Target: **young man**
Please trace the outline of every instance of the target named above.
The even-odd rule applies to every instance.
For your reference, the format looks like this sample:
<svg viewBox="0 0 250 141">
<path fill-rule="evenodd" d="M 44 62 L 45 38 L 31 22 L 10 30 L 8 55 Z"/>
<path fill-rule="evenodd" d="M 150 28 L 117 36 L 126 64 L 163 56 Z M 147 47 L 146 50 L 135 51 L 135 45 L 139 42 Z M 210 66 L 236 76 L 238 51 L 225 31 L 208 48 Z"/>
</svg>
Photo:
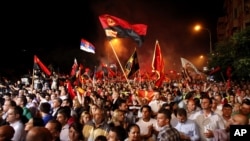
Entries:
<svg viewBox="0 0 250 141">
<path fill-rule="evenodd" d="M 198 141 L 200 138 L 198 127 L 196 123 L 194 121 L 187 118 L 187 113 L 185 109 L 183 108 L 179 108 L 177 111 L 177 116 L 178 122 L 176 126 L 175 127 L 180 133 L 182 141 L 183 140 Z"/>
<path fill-rule="evenodd" d="M 157 121 L 158 125 L 161 129 L 160 129 L 157 137 L 157 141 L 179 141 L 181 140 L 180 135 L 180 134 L 177 129 L 173 128 L 170 123 L 171 121 L 171 111 L 167 109 L 162 109 L 158 111 L 157 117 Z"/>
</svg>

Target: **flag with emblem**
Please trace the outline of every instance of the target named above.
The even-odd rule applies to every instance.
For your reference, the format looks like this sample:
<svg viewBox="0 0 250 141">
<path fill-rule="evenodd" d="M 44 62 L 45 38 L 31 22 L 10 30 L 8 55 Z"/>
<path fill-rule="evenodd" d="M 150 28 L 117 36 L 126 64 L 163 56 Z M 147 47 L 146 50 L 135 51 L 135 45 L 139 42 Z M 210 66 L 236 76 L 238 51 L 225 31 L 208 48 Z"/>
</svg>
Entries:
<svg viewBox="0 0 250 141">
<path fill-rule="evenodd" d="M 105 14 L 99 16 L 99 19 L 102 26 L 108 39 L 119 38 L 125 38 L 130 37 L 140 46 L 138 47 L 142 46 L 143 41 L 147 31 L 147 25 L 143 24 L 131 24 L 128 22 L 122 19 L 111 15 Z"/>
<path fill-rule="evenodd" d="M 162 84 L 165 78 L 164 60 L 162 55 L 160 46 L 158 40 L 156 40 L 156 42 L 153 56 L 152 65 L 152 72 L 153 72 L 157 74 L 157 78 L 155 82 L 155 86 L 158 87 Z"/>
<path fill-rule="evenodd" d="M 125 66 L 125 73 L 129 79 L 129 77 L 130 77 L 139 70 L 140 66 L 139 68 L 139 64 L 137 55 L 136 48 L 135 50 L 127 62 Z"/>
<path fill-rule="evenodd" d="M 91 53 L 95 54 L 95 48 L 93 44 L 92 44 L 88 41 L 84 39 L 81 39 L 80 48 L 81 50 Z"/>
</svg>

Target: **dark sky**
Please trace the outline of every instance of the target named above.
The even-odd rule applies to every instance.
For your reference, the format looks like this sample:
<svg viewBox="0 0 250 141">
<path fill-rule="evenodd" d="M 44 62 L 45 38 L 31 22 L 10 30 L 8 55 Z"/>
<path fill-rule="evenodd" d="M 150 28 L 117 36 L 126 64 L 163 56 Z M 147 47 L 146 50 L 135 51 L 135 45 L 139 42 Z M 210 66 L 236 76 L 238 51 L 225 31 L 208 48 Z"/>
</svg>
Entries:
<svg viewBox="0 0 250 141">
<path fill-rule="evenodd" d="M 209 34 L 205 30 L 198 33 L 193 32 L 193 27 L 196 23 L 200 23 L 212 31 L 212 42 L 216 43 L 216 24 L 218 16 L 222 15 L 223 0 L 83 0 L 79 2 L 65 1 L 47 3 L 43 2 L 31 2 L 6 3 L 2 5 L 5 9 L 1 17 L 1 56 L 0 61 L 1 65 L 0 70 L 1 73 L 5 72 L 17 74 L 27 73 L 32 71 L 34 53 L 36 54 L 45 65 L 53 65 L 56 70 L 61 72 L 70 73 L 74 58 L 77 58 L 78 62 L 83 63 L 84 66 L 92 68 L 96 65 L 98 66 L 100 61 L 107 63 L 118 63 L 107 41 L 103 30 L 99 21 L 98 16 L 102 14 L 109 14 L 126 20 L 132 24 L 144 23 L 148 25 L 148 29 L 145 41 L 141 47 L 137 49 L 141 69 L 150 71 L 155 41 L 158 40 L 162 49 L 162 54 L 164 57 L 166 70 L 173 69 L 179 71 L 180 67 L 180 56 L 194 61 L 201 54 L 206 55 L 209 51 Z M 131 39 L 119 39 L 123 42 L 119 45 L 114 45 L 117 49 L 117 54 L 122 65 L 125 63 L 133 51 L 136 45 Z M 96 54 L 90 54 L 79 49 L 81 37 L 87 40 L 96 46 Z"/>
</svg>

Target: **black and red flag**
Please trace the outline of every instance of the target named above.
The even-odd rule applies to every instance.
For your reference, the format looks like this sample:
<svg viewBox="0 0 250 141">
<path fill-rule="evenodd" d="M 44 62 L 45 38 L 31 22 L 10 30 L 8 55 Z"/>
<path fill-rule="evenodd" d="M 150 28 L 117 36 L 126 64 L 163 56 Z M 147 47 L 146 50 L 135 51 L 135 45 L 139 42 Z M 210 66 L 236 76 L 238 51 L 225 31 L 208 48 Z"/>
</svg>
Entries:
<svg viewBox="0 0 250 141">
<path fill-rule="evenodd" d="M 129 77 L 130 77 L 140 69 L 140 68 L 139 64 L 136 49 L 134 52 L 128 60 L 125 66 L 125 73 L 129 79 Z"/>
<path fill-rule="evenodd" d="M 163 82 L 165 78 L 164 60 L 162 54 L 161 55 L 161 50 L 158 40 L 156 40 L 156 42 L 153 56 L 152 65 L 152 72 L 155 72 L 157 74 L 157 78 L 155 84 L 156 87 L 159 87 Z"/>
<path fill-rule="evenodd" d="M 41 69 L 46 75 L 50 76 L 51 75 L 51 71 L 44 65 L 36 55 L 34 55 L 34 69 Z"/>
<path fill-rule="evenodd" d="M 140 46 L 141 46 L 147 31 L 147 25 L 143 24 L 133 24 L 133 25 L 126 21 L 117 17 L 111 15 L 105 14 L 100 16 L 99 15 L 99 19 L 107 37 L 109 38 L 107 39 L 120 38 L 125 38 L 130 37 Z"/>
</svg>

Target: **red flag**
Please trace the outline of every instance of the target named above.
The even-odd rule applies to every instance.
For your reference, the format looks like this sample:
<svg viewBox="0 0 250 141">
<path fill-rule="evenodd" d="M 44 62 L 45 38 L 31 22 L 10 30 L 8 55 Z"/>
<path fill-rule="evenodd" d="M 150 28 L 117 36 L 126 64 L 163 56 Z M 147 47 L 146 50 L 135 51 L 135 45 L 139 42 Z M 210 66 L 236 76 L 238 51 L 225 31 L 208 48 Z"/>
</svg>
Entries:
<svg viewBox="0 0 250 141">
<path fill-rule="evenodd" d="M 221 69 L 218 65 L 217 67 L 212 70 L 210 70 L 212 71 L 208 74 L 211 75 L 217 72 Z"/>
<path fill-rule="evenodd" d="M 161 49 L 158 41 L 157 39 L 156 42 L 154 52 L 152 63 L 152 72 L 155 72 L 157 75 L 158 76 L 156 81 L 155 84 L 156 87 L 159 87 L 162 83 L 165 77 L 164 66 L 164 60 L 161 53 Z"/>
<path fill-rule="evenodd" d="M 70 74 L 71 76 L 75 76 L 78 69 L 78 64 L 76 58 L 74 60 L 74 65 L 73 63 L 72 69 Z"/>
<path fill-rule="evenodd" d="M 147 25 L 143 24 L 133 24 L 135 25 L 130 24 L 126 21 L 117 17 L 106 14 L 99 16 L 99 19 L 103 28 L 105 31 L 106 36 L 110 39 L 117 38 L 123 38 L 130 37 L 135 40 L 138 44 L 140 46 L 142 45 L 143 39 L 146 34 L 147 30 Z"/>
<path fill-rule="evenodd" d="M 138 90 L 138 96 L 142 98 L 146 98 L 149 102 L 153 99 L 154 95 L 154 91 L 140 90 Z"/>
<path fill-rule="evenodd" d="M 44 72 L 48 75 L 51 75 L 51 73 L 49 69 L 44 65 L 36 55 L 34 55 L 34 63 L 39 65 L 39 66 L 42 70 Z"/>
<path fill-rule="evenodd" d="M 75 99 L 73 98 L 77 95 L 76 94 L 73 88 L 72 87 L 71 82 L 69 81 L 67 81 L 67 89 L 71 99 Z"/>
</svg>

